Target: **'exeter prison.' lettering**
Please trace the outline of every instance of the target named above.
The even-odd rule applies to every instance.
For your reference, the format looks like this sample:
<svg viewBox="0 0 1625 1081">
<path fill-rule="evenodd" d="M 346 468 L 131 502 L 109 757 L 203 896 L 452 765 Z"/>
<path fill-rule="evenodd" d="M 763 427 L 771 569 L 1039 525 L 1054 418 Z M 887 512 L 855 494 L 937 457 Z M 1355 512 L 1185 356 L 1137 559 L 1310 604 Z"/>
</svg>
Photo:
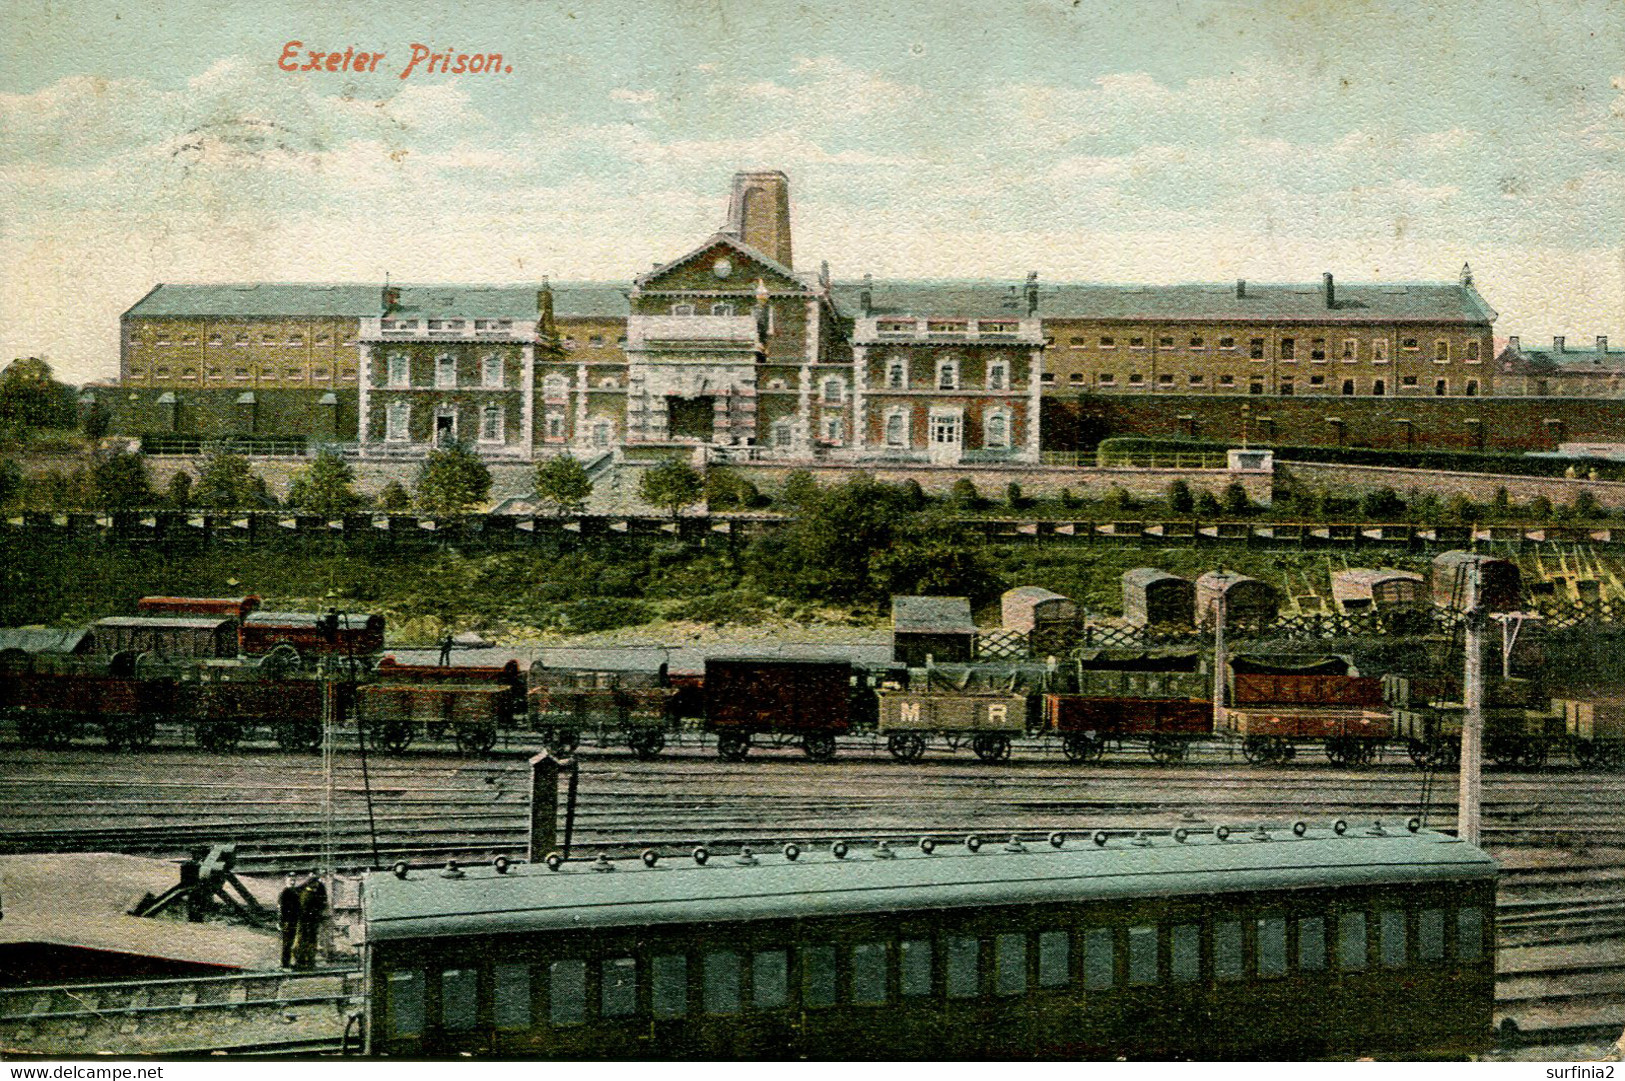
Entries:
<svg viewBox="0 0 1625 1081">
<path fill-rule="evenodd" d="M 411 56 L 397 77 L 404 79 L 414 74 L 512 74 L 512 66 L 505 64 L 502 53 L 461 53 L 451 49 L 437 51 L 419 43 L 411 43 Z M 301 40 L 290 40 L 285 45 L 276 65 L 284 71 L 375 72 L 387 54 L 348 47 L 342 52 L 307 48 Z"/>
</svg>

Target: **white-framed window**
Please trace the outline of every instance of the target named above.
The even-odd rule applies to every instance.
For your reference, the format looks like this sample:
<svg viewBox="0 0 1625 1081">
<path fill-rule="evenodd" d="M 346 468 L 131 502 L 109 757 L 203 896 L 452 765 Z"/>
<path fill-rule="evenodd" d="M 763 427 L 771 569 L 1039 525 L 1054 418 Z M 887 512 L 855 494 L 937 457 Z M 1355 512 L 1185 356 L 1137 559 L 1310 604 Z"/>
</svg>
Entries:
<svg viewBox="0 0 1625 1081">
<path fill-rule="evenodd" d="M 1221 337 L 1219 340 L 1219 348 L 1222 350 L 1232 351 L 1236 349 L 1236 339 L 1233 337 Z"/>
<path fill-rule="evenodd" d="M 1354 362 L 1358 360 L 1359 348 L 1359 344 L 1358 339 L 1352 338 L 1345 338 L 1342 343 L 1341 354 L 1341 360 L 1345 362 Z"/>
<path fill-rule="evenodd" d="M 388 403 L 386 410 L 386 423 L 385 438 L 387 442 L 405 442 L 409 440 L 409 433 L 411 406 L 406 402 L 397 401 Z"/>
<path fill-rule="evenodd" d="M 780 449 L 789 448 L 793 443 L 793 427 L 791 421 L 784 419 L 773 422 L 771 429 L 771 441 L 773 446 Z"/>
<path fill-rule="evenodd" d="M 718 302 L 711 305 L 711 314 L 714 316 L 733 316 L 735 313 L 734 304 L 725 302 Z"/>
<path fill-rule="evenodd" d="M 894 358 L 888 361 L 886 383 L 888 389 L 906 389 L 908 385 L 908 365 L 906 360 L 901 358 Z"/>
<path fill-rule="evenodd" d="M 1479 393 L 1479 381 L 1475 379 L 1471 379 L 1466 382 L 1464 393 L 1466 397 L 1477 397 Z"/>
<path fill-rule="evenodd" d="M 1434 362 L 1443 364 L 1450 362 L 1450 344 L 1448 340 L 1444 339 L 1438 339 L 1435 343 L 1435 351 Z"/>
<path fill-rule="evenodd" d="M 611 421 L 605 418 L 600 418 L 592 422 L 590 432 L 592 445 L 596 447 L 607 447 L 611 445 L 613 434 L 613 425 Z"/>
<path fill-rule="evenodd" d="M 1389 341 L 1385 338 L 1372 339 L 1371 346 L 1371 359 L 1374 364 L 1386 364 L 1389 360 Z"/>
<path fill-rule="evenodd" d="M 1115 336 L 1101 335 L 1098 340 L 1100 349 L 1113 349 L 1116 347 Z"/>
<path fill-rule="evenodd" d="M 958 409 L 933 409 L 929 416 L 929 433 L 930 441 L 933 445 L 942 446 L 959 445 L 962 441 L 962 412 Z"/>
<path fill-rule="evenodd" d="M 910 441 L 909 422 L 909 415 L 906 409 L 900 407 L 888 410 L 885 415 L 883 440 L 887 447 L 907 447 Z"/>
<path fill-rule="evenodd" d="M 845 396 L 845 382 L 838 377 L 832 377 L 824 378 L 821 387 L 821 399 L 824 404 L 840 404 L 844 402 Z"/>
<path fill-rule="evenodd" d="M 442 405 L 435 410 L 433 441 L 436 445 L 444 446 L 458 442 L 458 409 L 451 405 Z"/>
<path fill-rule="evenodd" d="M 392 388 L 408 388 L 411 384 L 411 368 L 410 357 L 403 353 L 391 353 L 387 359 L 387 373 L 388 385 Z"/>
<path fill-rule="evenodd" d="M 546 439 L 552 441 L 562 441 L 565 437 L 565 418 L 563 414 L 558 412 L 551 412 L 546 415 L 544 425 L 544 434 Z"/>
<path fill-rule="evenodd" d="M 568 397 L 569 383 L 567 377 L 557 373 L 546 376 L 543 380 L 543 394 L 544 400 L 562 400 Z"/>
<path fill-rule="evenodd" d="M 1004 390 L 1008 388 L 1008 364 L 1003 358 L 996 358 L 989 361 L 987 369 L 986 380 L 987 389 L 994 390 Z"/>
<path fill-rule="evenodd" d="M 1327 359 L 1326 346 L 1326 339 L 1322 338 L 1311 338 L 1310 358 L 1312 362 L 1323 362 Z"/>
<path fill-rule="evenodd" d="M 1418 351 L 1420 347 L 1418 339 L 1413 337 L 1402 339 L 1401 345 L 1403 350 L 1409 352 Z"/>
<path fill-rule="evenodd" d="M 482 442 L 491 443 L 499 443 L 503 441 L 505 425 L 503 411 L 500 406 L 493 403 L 487 405 L 482 409 L 481 416 L 480 438 Z"/>
<path fill-rule="evenodd" d="M 1111 386 L 1115 384 L 1115 377 L 1114 373 L 1106 372 L 1102 372 L 1097 374 L 1097 383 L 1101 386 Z"/>
<path fill-rule="evenodd" d="M 677 316 L 687 316 L 695 314 L 694 305 L 691 303 L 675 303 L 671 305 L 670 314 Z"/>
<path fill-rule="evenodd" d="M 1010 417 L 1008 411 L 1001 409 L 988 410 L 984 417 L 983 443 L 985 447 L 991 449 L 1001 449 L 1008 448 L 1010 444 Z"/>
<path fill-rule="evenodd" d="M 1480 342 L 1476 339 L 1466 341 L 1465 348 L 1465 363 L 1472 364 L 1480 363 Z"/>
<path fill-rule="evenodd" d="M 957 359 L 945 358 L 938 361 L 936 367 L 936 385 L 938 390 L 957 390 L 959 385 L 959 367 Z"/>
<path fill-rule="evenodd" d="M 436 356 L 435 379 L 435 387 L 440 388 L 455 388 L 457 383 L 456 357 L 451 354 L 441 354 Z"/>
<path fill-rule="evenodd" d="M 1447 379 L 1442 378 L 1435 380 L 1435 386 L 1434 390 L 1436 396 L 1448 396 L 1449 390 L 1449 383 Z"/>
<path fill-rule="evenodd" d="M 1129 339 L 1129 349 L 1142 350 L 1146 348 L 1146 342 L 1144 336 L 1134 336 Z"/>
<path fill-rule="evenodd" d="M 1145 382 L 1143 373 L 1136 372 L 1129 374 L 1128 382 L 1130 386 L 1143 386 Z"/>
<path fill-rule="evenodd" d="M 822 418 L 823 436 L 824 442 L 833 445 L 839 445 L 842 441 L 842 425 L 841 418 L 836 416 L 830 416 Z"/>
<path fill-rule="evenodd" d="M 498 353 L 486 353 L 481 360 L 481 376 L 482 386 L 489 388 L 501 388 L 504 384 L 504 370 L 503 357 Z"/>
<path fill-rule="evenodd" d="M 1200 336 L 1191 336 L 1189 340 L 1189 348 L 1192 350 L 1202 350 L 1206 348 L 1204 338 Z"/>
</svg>

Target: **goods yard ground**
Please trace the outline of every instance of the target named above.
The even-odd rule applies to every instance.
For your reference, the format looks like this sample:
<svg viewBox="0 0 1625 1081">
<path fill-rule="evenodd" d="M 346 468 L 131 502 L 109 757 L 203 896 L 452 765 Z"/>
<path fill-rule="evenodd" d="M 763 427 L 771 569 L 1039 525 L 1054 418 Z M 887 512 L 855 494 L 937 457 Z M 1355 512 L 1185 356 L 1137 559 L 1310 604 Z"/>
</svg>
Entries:
<svg viewBox="0 0 1625 1081">
<path fill-rule="evenodd" d="M 707 755 L 681 754 L 644 762 L 620 753 L 583 753 L 574 845 L 577 855 L 655 847 L 673 855 L 701 842 L 723 850 L 740 844 L 910 838 L 928 831 L 945 843 L 973 832 L 989 840 L 1061 830 L 1201 828 L 1344 818 L 1355 828 L 1401 829 L 1413 814 L 1446 831 L 1454 827 L 1454 776 L 1425 776 L 1397 761 L 1359 770 L 1338 770 L 1313 761 L 1258 768 L 1214 754 L 1181 766 L 1159 767 L 1143 757 L 1082 767 L 1042 755 L 991 767 L 964 753 L 905 767 L 853 745 L 830 765 L 811 763 L 796 750 L 764 751 L 737 765 Z M 1587 1055 L 1607 1048 L 1625 1024 L 1625 775 L 1564 770 L 1541 773 L 1491 773 L 1485 778 L 1484 836 L 1506 869 L 1500 893 L 1501 972 L 1497 1021 L 1507 1024 L 1504 1054 L 1521 1057 Z M 125 756 L 89 748 L 60 751 L 10 750 L 0 765 L 0 852 L 104 851 L 174 858 L 211 843 L 236 842 L 244 872 L 267 874 L 314 866 L 320 860 L 323 783 L 319 756 L 267 752 L 217 756 L 176 749 Z M 337 863 L 352 868 L 404 859 L 421 863 L 523 854 L 528 817 L 528 771 L 519 753 L 474 761 L 429 753 L 370 762 L 371 816 L 360 767 L 346 754 L 338 774 Z"/>
</svg>

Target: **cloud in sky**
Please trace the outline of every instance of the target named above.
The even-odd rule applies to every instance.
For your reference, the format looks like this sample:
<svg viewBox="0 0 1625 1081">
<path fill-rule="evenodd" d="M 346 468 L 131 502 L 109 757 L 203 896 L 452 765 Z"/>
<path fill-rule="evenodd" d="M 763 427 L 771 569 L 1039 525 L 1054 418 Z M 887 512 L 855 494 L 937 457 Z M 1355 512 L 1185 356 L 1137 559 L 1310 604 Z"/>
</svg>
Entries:
<svg viewBox="0 0 1625 1081">
<path fill-rule="evenodd" d="M 1582 43 L 1560 62 L 1530 53 L 1514 71 L 1499 37 L 1434 56 L 1413 7 L 1370 2 L 1338 8 L 1367 18 L 1291 29 L 1248 3 L 1213 7 L 1206 22 L 1122 22 L 1035 2 L 996 17 L 971 7 L 937 20 L 876 12 L 842 36 L 824 22 L 766 24 L 756 6 L 719 5 L 714 27 L 688 10 L 652 31 L 646 4 L 533 50 L 507 45 L 519 74 L 500 80 L 394 77 L 406 48 L 388 22 L 336 24 L 333 41 L 387 43 L 392 59 L 374 76 L 287 75 L 273 65 L 283 40 L 312 19 L 308 6 L 288 0 L 238 33 L 234 51 L 145 72 L 86 49 L 75 68 L 0 73 L 0 352 L 50 354 L 73 379 L 115 371 L 117 314 L 159 281 L 269 279 L 517 280 L 538 277 L 623 279 L 684 249 L 721 222 L 728 175 L 737 168 L 784 168 L 792 177 L 799 258 L 831 258 L 836 274 L 1017 275 L 1035 268 L 1048 278 L 1179 280 L 1204 277 L 1448 276 L 1470 258 L 1506 333 L 1625 333 L 1625 80 L 1616 57 Z M 501 42 L 535 5 L 492 6 L 490 39 Z M 1484 4 L 1479 18 L 1515 34 L 1524 8 Z M 1562 15 L 1574 26 L 1625 28 L 1607 7 Z M 409 33 L 440 42 L 452 35 L 415 24 Z"/>
</svg>

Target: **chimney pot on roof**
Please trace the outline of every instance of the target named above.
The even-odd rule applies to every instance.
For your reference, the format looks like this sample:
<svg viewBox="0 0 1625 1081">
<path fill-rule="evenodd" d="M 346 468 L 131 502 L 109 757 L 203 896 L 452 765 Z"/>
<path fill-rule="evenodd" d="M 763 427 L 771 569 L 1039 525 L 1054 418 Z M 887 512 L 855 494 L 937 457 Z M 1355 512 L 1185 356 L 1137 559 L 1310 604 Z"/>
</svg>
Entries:
<svg viewBox="0 0 1625 1081">
<path fill-rule="evenodd" d="M 1236 282 L 1236 295 L 1237 299 L 1242 299 L 1246 298 L 1246 280 L 1238 278 Z"/>
<path fill-rule="evenodd" d="M 1325 302 L 1327 308 L 1331 309 L 1336 307 L 1335 298 L 1335 287 L 1333 274 L 1326 271 L 1323 275 Z"/>
<path fill-rule="evenodd" d="M 1596 337 L 1596 343 L 1595 348 L 1598 353 L 1606 353 L 1608 349 L 1608 338 L 1604 335 L 1600 335 Z"/>
<path fill-rule="evenodd" d="M 1517 353 L 1521 351 L 1520 346 L 1520 340 L 1519 336 L 1510 336 L 1508 340 L 1508 349 L 1512 352 Z"/>
<path fill-rule="evenodd" d="M 1554 351 L 1561 353 L 1565 351 L 1565 340 L 1564 336 L 1554 336 L 1553 343 Z"/>
<path fill-rule="evenodd" d="M 872 275 L 867 272 L 863 277 L 863 285 L 860 294 L 860 305 L 862 315 L 866 317 L 870 315 L 873 308 Z"/>
<path fill-rule="evenodd" d="M 1030 271 L 1027 277 L 1025 288 L 1025 294 L 1027 314 L 1030 316 L 1036 313 L 1039 305 L 1038 271 Z"/>
</svg>

